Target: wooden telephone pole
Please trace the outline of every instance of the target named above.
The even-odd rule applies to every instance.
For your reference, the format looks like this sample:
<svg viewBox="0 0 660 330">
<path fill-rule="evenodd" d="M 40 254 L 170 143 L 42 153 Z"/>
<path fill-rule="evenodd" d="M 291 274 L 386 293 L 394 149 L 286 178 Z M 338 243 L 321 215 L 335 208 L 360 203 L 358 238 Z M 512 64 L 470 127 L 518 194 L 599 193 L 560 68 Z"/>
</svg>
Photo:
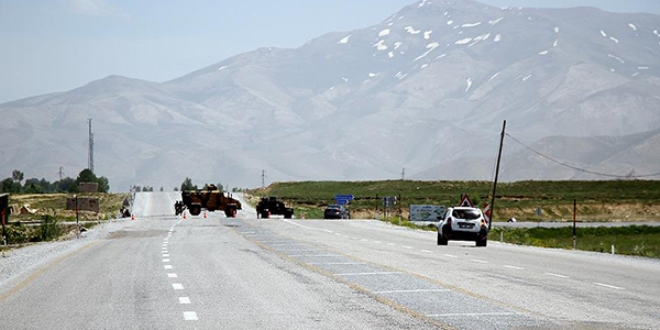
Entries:
<svg viewBox="0 0 660 330">
<path fill-rule="evenodd" d="M 500 142 L 497 161 L 496 167 L 496 171 L 493 186 L 493 190 L 491 202 L 490 207 L 490 211 L 489 232 L 492 227 L 492 223 L 494 219 L 495 209 L 495 203 L 497 183 L 499 174 L 499 170 L 502 152 L 506 126 L 506 120 L 504 120 L 502 129 Z"/>
</svg>

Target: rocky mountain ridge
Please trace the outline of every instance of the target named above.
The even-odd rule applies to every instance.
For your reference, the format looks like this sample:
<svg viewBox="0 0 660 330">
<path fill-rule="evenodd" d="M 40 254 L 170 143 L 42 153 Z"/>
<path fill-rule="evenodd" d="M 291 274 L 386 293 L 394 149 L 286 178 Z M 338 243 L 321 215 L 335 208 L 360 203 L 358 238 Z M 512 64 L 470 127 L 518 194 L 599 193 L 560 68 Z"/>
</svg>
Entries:
<svg viewBox="0 0 660 330">
<path fill-rule="evenodd" d="M 74 175 L 87 165 L 87 117 L 94 120 L 96 172 L 109 178 L 113 190 L 122 191 L 134 184 L 171 188 L 188 176 L 197 182 L 223 182 L 227 186 L 255 187 L 260 185 L 262 169 L 266 171 L 267 181 L 308 180 L 360 180 L 400 178 L 403 167 L 409 178 L 429 180 L 454 179 L 491 179 L 502 122 L 507 119 L 507 132 L 524 144 L 577 168 L 620 175 L 660 173 L 658 134 L 660 127 L 660 18 L 653 14 L 614 14 L 591 8 L 550 9 L 496 8 L 473 1 L 417 1 L 372 27 L 323 35 L 296 49 L 263 48 L 233 57 L 168 82 L 158 83 L 113 76 L 64 92 L 0 104 L 2 139 L 7 141 L 0 167 L 4 173 L 19 168 L 28 176 L 52 178 L 60 165 Z M 605 179 L 560 165 L 506 140 L 507 180 L 536 179 Z M 620 152 L 612 154 L 614 144 Z"/>
</svg>

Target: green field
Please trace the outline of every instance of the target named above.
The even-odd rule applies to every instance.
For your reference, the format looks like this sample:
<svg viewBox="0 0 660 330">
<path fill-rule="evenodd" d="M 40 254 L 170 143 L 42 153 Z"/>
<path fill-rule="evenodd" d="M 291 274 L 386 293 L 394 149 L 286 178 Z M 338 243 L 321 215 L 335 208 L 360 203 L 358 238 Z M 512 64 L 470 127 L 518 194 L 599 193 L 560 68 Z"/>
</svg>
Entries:
<svg viewBox="0 0 660 330">
<path fill-rule="evenodd" d="M 542 208 L 542 220 L 568 221 L 573 219 L 573 201 L 577 201 L 577 216 L 579 221 L 609 221 L 656 220 L 660 219 L 660 181 L 634 180 L 620 180 L 616 181 L 526 181 L 498 184 L 494 221 L 505 221 L 512 217 L 522 220 L 530 220 L 537 221 L 536 208 Z M 276 196 L 299 210 L 314 214 L 315 210 L 334 202 L 334 196 L 338 194 L 353 194 L 355 198 L 350 207 L 353 213 L 363 213 L 367 215 L 375 215 L 378 209 L 382 209 L 381 200 L 382 196 L 396 196 L 400 202 L 395 211 L 403 216 L 407 215 L 407 209 L 410 204 L 419 204 L 454 205 L 459 203 L 462 194 L 468 194 L 474 203 L 481 207 L 491 199 L 492 183 L 483 181 L 424 181 L 392 180 L 390 181 L 367 181 L 351 182 L 331 181 L 274 183 L 265 189 L 256 189 L 248 192 L 256 196 Z"/>
<path fill-rule="evenodd" d="M 522 221 L 538 221 L 537 208 L 542 210 L 541 221 L 573 221 L 574 200 L 576 202 L 576 221 L 660 221 L 660 181 L 622 180 L 618 181 L 527 181 L 498 184 L 494 221 L 505 221 L 512 217 Z M 304 214 L 306 218 L 322 218 L 322 211 L 327 204 L 334 203 L 334 196 L 338 194 L 352 194 L 355 198 L 349 207 L 354 218 L 378 218 L 399 226 L 417 227 L 407 220 L 407 209 L 410 204 L 430 204 L 451 206 L 459 203 L 462 194 L 467 194 L 480 207 L 491 199 L 492 186 L 491 182 L 475 181 L 411 181 L 393 180 L 387 181 L 340 182 L 335 181 L 313 182 L 295 182 L 275 183 L 266 188 L 247 191 L 254 196 L 274 196 L 284 200 L 288 205 L 294 207 L 299 218 Z M 610 253 L 612 244 L 617 254 L 621 254 L 660 258 L 660 227 L 630 226 L 618 228 L 578 228 L 576 248 L 582 250 Z M 494 228 L 489 235 L 490 241 L 499 241 L 501 230 L 506 243 L 556 248 L 573 249 L 572 227 L 548 229 L 541 228 L 523 229 L 508 229 Z M 382 196 L 398 196 L 400 203 L 384 217 L 381 201 Z M 419 229 L 436 230 L 429 226 Z"/>
<path fill-rule="evenodd" d="M 613 245 L 617 254 L 621 254 L 656 258 L 660 258 L 660 227 L 640 226 L 629 226 L 627 227 L 617 227 L 577 228 L 576 233 L 576 248 L 580 250 L 597 252 L 610 253 Z M 494 228 L 489 234 L 489 240 L 500 240 L 502 231 L 504 242 L 522 245 L 527 245 L 543 247 L 569 249 L 573 249 L 573 230 L 571 226 L 562 228 L 534 228 L 526 229 Z"/>
</svg>

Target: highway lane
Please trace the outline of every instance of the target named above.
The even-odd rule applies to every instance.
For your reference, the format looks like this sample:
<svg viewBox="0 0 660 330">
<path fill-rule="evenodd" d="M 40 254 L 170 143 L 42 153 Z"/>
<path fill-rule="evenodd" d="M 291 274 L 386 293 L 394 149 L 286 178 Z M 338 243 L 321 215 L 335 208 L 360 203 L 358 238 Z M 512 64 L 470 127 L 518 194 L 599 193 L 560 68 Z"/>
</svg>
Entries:
<svg viewBox="0 0 660 330">
<path fill-rule="evenodd" d="M 490 303 L 475 308 L 469 307 L 460 312 L 446 312 L 446 307 L 438 303 L 439 312 L 416 310 L 422 314 L 452 325 L 469 328 L 507 327 L 514 323 L 529 326 L 545 326 L 547 321 L 555 327 L 642 328 L 655 328 L 660 321 L 660 262 L 656 260 L 594 253 L 525 247 L 490 242 L 488 248 L 475 248 L 474 243 L 450 242 L 450 246 L 437 246 L 435 233 L 417 231 L 369 220 L 356 221 L 290 220 L 279 219 L 269 220 L 242 219 L 242 227 L 251 227 L 242 233 L 246 238 L 289 257 L 291 253 L 284 249 L 289 243 L 294 248 L 310 250 L 313 256 L 303 257 L 293 254 L 293 258 L 307 266 L 321 267 L 333 274 L 343 274 L 341 268 L 351 269 L 364 264 L 378 269 L 365 281 L 364 291 L 412 308 L 424 301 L 427 307 L 433 303 L 426 301 L 442 295 L 434 291 L 411 302 L 401 297 L 385 297 L 371 284 L 384 281 L 383 277 L 392 276 L 387 272 L 399 272 L 410 276 L 401 283 L 415 277 L 436 285 L 433 290 L 447 289 L 465 295 L 457 300 L 472 298 Z M 248 233 L 266 231 L 274 242 L 252 237 Z M 409 294 L 408 289 L 397 288 L 379 291 Z M 343 280 L 356 284 L 351 277 L 339 276 Z M 493 306 L 504 307 L 503 311 L 491 312 Z"/>
<path fill-rule="evenodd" d="M 137 193 L 133 210 L 135 221 L 127 221 L 108 237 L 91 242 L 80 249 L 54 259 L 22 280 L 0 289 L 1 328 L 14 329 L 129 328 L 152 329 L 424 329 L 447 328 L 480 329 L 651 329 L 659 323 L 660 289 L 660 261 L 591 253 L 514 246 L 490 241 L 488 248 L 475 248 L 473 243 L 451 242 L 449 246 L 436 246 L 434 233 L 419 231 L 370 220 L 309 220 L 257 219 L 253 209 L 245 205 L 236 219 L 228 219 L 219 211 L 185 219 L 172 216 L 176 193 Z"/>
<path fill-rule="evenodd" d="M 439 325 L 421 319 L 383 303 L 334 279 L 302 266 L 254 243 L 235 231 L 236 226 L 220 212 L 209 213 L 208 217 L 172 217 L 172 206 L 177 194 L 157 193 L 137 193 L 133 210 L 135 221 L 125 221 L 122 227 L 103 239 L 92 241 L 79 249 L 53 259 L 27 276 L 0 289 L 0 308 L 3 314 L 0 324 L 1 329 L 437 329 Z"/>
</svg>

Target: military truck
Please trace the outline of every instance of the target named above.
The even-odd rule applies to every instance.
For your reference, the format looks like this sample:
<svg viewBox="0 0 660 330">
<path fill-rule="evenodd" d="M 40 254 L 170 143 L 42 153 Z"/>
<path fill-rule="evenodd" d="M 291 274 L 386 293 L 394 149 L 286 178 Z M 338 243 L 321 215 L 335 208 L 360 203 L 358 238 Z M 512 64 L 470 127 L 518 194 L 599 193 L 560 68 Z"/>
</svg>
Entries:
<svg viewBox="0 0 660 330">
<path fill-rule="evenodd" d="M 258 204 L 256 208 L 257 214 L 257 218 L 268 218 L 272 215 L 283 215 L 287 219 L 291 219 L 294 213 L 293 208 L 286 207 L 284 203 L 280 201 L 278 201 L 276 197 L 262 197 Z"/>
<path fill-rule="evenodd" d="M 209 185 L 206 190 L 202 190 L 184 191 L 181 193 L 182 197 L 182 201 L 176 201 L 174 206 L 176 215 L 182 214 L 187 208 L 192 216 L 196 216 L 200 214 L 203 209 L 213 212 L 217 210 L 224 211 L 227 217 L 235 217 L 238 210 L 242 209 L 241 203 L 237 200 L 227 196 L 214 185 Z"/>
</svg>

